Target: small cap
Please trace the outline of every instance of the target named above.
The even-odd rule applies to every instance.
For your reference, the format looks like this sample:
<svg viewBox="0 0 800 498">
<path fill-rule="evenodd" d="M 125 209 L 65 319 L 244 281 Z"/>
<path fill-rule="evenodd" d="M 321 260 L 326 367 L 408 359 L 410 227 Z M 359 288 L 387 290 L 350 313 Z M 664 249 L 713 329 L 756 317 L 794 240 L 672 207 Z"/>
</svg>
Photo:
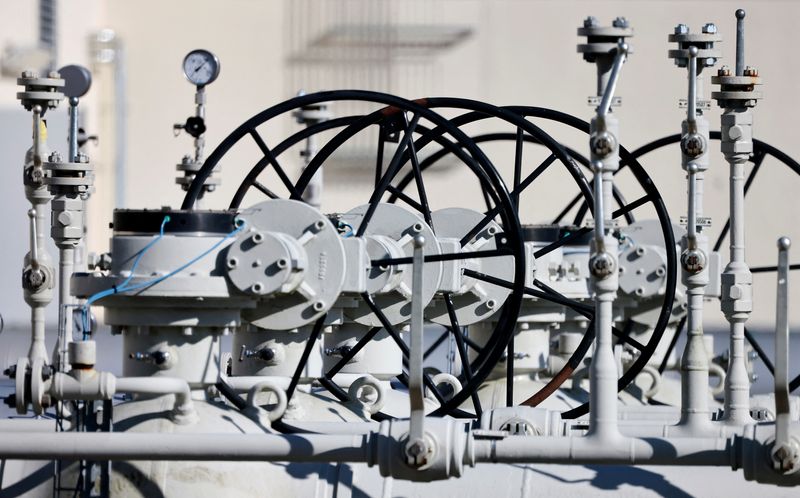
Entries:
<svg viewBox="0 0 800 498">
<path fill-rule="evenodd" d="M 699 51 L 697 47 L 695 46 L 690 46 L 689 49 L 688 49 L 691 56 L 695 57 L 698 55 Z"/>
<path fill-rule="evenodd" d="M 736 18 L 740 20 L 744 19 L 746 14 L 744 10 L 742 9 L 737 9 L 735 13 Z"/>
<path fill-rule="evenodd" d="M 787 250 L 790 248 L 791 244 L 791 239 L 785 236 L 783 236 L 778 239 L 777 244 L 779 250 Z"/>
</svg>

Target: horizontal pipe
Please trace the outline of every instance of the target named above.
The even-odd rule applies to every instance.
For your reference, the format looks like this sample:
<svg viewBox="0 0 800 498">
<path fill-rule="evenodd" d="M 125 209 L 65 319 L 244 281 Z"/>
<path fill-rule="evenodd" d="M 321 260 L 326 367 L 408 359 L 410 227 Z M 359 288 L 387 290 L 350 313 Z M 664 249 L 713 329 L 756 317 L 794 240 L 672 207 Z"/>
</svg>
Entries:
<svg viewBox="0 0 800 498">
<path fill-rule="evenodd" d="M 199 434 L 177 433 L 71 433 L 5 432 L 0 439 L 0 459 L 39 460 L 60 459 L 117 460 L 240 461 L 322 462 L 338 462 L 371 463 L 369 459 L 371 444 L 367 435 L 282 435 L 260 434 Z"/>
<path fill-rule="evenodd" d="M 143 395 L 161 395 L 174 394 L 176 398 L 176 409 L 187 409 L 192 407 L 191 392 L 189 385 L 186 380 L 175 377 L 120 377 L 116 379 L 116 392 Z"/>
<path fill-rule="evenodd" d="M 526 437 L 513 436 L 500 439 L 471 439 L 470 463 L 539 463 L 564 464 L 675 465 L 710 466 L 730 466 L 733 461 L 733 448 L 731 440 L 723 438 L 677 438 L 669 440 L 654 438 L 630 438 L 560 437 Z"/>
</svg>

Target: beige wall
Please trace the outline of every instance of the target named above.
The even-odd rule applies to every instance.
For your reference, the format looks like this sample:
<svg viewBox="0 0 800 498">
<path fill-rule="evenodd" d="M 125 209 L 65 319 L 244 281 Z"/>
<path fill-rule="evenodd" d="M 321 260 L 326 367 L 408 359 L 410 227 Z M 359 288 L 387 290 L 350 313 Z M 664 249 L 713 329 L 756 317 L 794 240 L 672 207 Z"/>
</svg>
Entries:
<svg viewBox="0 0 800 498">
<path fill-rule="evenodd" d="M 716 21 L 723 38 L 724 63 L 732 61 L 735 8 L 747 9 L 747 60 L 763 74 L 765 99 L 755 108 L 756 136 L 800 158 L 800 148 L 793 125 L 797 104 L 794 87 L 800 76 L 800 64 L 793 49 L 798 45 L 796 23 L 800 16 L 800 2 L 650 1 L 443 0 L 437 7 L 443 22 L 474 26 L 475 36 L 435 60 L 435 77 L 425 93 L 462 96 L 503 104 L 522 104 L 550 107 L 586 118 L 593 112 L 584 102 L 594 88 L 594 70 L 577 55 L 575 29 L 586 15 L 597 15 L 604 24 L 617 15 L 627 16 L 635 30 L 634 53 L 624 69 L 619 91 L 624 103 L 619 111 L 622 142 L 631 148 L 679 130 L 682 113 L 676 101 L 685 95 L 685 70 L 676 68 L 667 57 L 667 35 L 678 22 L 688 23 L 694 31 L 707 21 Z M 193 90 L 180 73 L 180 63 L 186 51 L 200 46 L 214 51 L 223 62 L 220 79 L 208 88 L 208 143 L 210 148 L 241 122 L 258 111 L 288 97 L 298 90 L 285 84 L 286 3 L 278 0 L 230 0 L 130 1 L 73 0 L 61 2 L 62 62 L 86 62 L 85 38 L 92 28 L 112 27 L 125 42 L 127 55 L 128 121 L 126 207 L 178 206 L 183 194 L 174 183 L 174 164 L 192 148 L 189 136 L 172 137 L 171 126 L 192 113 Z M 785 233 L 800 241 L 800 229 L 795 221 L 800 215 L 800 176 L 788 174 L 774 162 L 765 164 L 748 201 L 748 250 L 753 265 L 770 264 L 775 260 L 774 240 Z M 676 218 L 684 211 L 684 185 L 677 149 L 649 160 L 646 164 Z M 527 221 L 543 221 L 574 192 L 563 176 L 549 175 L 525 204 L 524 214 Z M 0 32 L 5 40 L 33 39 L 35 32 L 34 2 L 8 0 L 0 4 Z M 725 218 L 727 206 L 727 168 L 718 154 L 709 173 L 707 211 L 715 223 L 714 234 Z M 223 188 L 208 199 L 208 207 L 223 207 L 256 156 L 249 151 L 239 151 L 223 164 Z M 364 200 L 370 191 L 363 183 L 333 174 L 325 203 L 331 209 L 342 209 Z M 769 323 L 773 310 L 774 278 L 756 276 L 756 323 Z M 100 183 L 95 199 L 95 228 L 101 230 L 110 216 L 110 174 Z M 434 181 L 429 194 L 443 204 L 464 204 L 464 199 L 452 197 L 454 181 L 449 178 Z M 580 150 L 586 149 L 584 137 L 550 126 L 551 133 Z M 10 80 L 0 81 L 0 105 L 14 106 L 15 86 Z M 294 128 L 286 122 L 264 133 L 271 144 Z M 507 170 L 509 150 L 493 151 L 500 169 Z M 713 129 L 718 128 L 718 110 L 709 113 Z M 531 159 L 538 162 L 541 153 L 531 149 Z M 287 161 L 296 172 L 300 163 Z M 98 165 L 110 172 L 112 164 Z M 800 321 L 800 310 L 792 315 Z M 629 198 L 638 197 L 632 189 Z"/>
</svg>

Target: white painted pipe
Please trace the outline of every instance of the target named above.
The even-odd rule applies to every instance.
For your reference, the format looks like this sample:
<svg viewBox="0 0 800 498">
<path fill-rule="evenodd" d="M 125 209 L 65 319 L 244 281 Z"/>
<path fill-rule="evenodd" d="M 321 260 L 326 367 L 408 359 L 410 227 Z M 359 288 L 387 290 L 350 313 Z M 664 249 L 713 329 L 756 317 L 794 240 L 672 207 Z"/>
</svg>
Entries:
<svg viewBox="0 0 800 498">
<path fill-rule="evenodd" d="M 322 462 L 369 462 L 371 445 L 367 435 L 290 435 L 254 434 L 130 433 L 80 433 L 62 432 L 58 433 L 16 432 L 4 434 L 0 441 L 0 459 L 45 460 L 51 459 L 121 460 L 240 461 Z"/>
<path fill-rule="evenodd" d="M 468 463 L 511 463 L 588 464 L 655 465 L 730 466 L 733 460 L 733 446 L 727 438 L 676 438 L 668 440 L 657 438 L 627 438 L 621 437 L 612 442 L 607 439 L 602 440 L 592 437 L 519 437 L 513 436 L 500 439 L 470 439 L 468 445 Z"/>
<path fill-rule="evenodd" d="M 189 385 L 186 380 L 175 377 L 122 377 L 116 379 L 116 393 L 127 393 L 139 395 L 160 395 L 175 394 L 175 403 L 174 410 L 176 415 L 196 415 L 191 397 L 191 391 Z"/>
</svg>

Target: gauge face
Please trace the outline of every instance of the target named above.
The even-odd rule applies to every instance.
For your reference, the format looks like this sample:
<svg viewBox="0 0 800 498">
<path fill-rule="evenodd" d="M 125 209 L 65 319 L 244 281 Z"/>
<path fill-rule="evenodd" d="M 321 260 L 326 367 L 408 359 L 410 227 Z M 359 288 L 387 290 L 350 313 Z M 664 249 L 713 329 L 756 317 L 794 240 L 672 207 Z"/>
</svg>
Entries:
<svg viewBox="0 0 800 498">
<path fill-rule="evenodd" d="M 190 82 L 198 86 L 203 86 L 212 82 L 217 78 L 220 68 L 220 63 L 216 56 L 207 50 L 198 49 L 191 52 L 185 57 L 183 64 L 183 70 L 186 77 Z"/>
</svg>

